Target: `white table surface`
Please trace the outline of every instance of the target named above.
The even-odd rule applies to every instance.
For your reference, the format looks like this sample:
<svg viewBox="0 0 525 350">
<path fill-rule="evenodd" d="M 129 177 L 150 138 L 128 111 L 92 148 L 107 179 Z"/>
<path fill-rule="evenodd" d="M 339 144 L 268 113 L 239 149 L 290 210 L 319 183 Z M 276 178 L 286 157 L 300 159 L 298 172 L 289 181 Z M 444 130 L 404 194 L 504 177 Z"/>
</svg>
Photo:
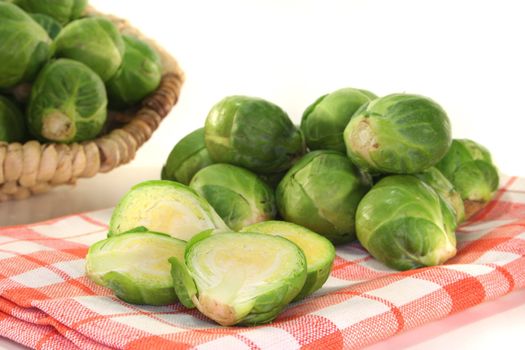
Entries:
<svg viewBox="0 0 525 350">
<path fill-rule="evenodd" d="M 400 334 L 383 342 L 371 346 L 368 350 L 415 349 L 442 349 L 448 347 L 459 349 L 494 349 L 500 347 L 508 349 L 522 349 L 525 330 L 525 290 L 521 289 L 495 301 L 485 303 L 446 318 Z M 141 181 L 159 178 L 160 167 L 141 167 L 125 165 L 107 174 L 102 174 L 90 179 L 80 180 L 74 188 L 70 187 L 58 188 L 49 193 L 23 201 L 0 203 L 0 226 L 28 223 L 80 212 L 112 207 L 131 186 Z M 0 337 L 0 349 L 26 349 L 16 344 Z"/>
</svg>

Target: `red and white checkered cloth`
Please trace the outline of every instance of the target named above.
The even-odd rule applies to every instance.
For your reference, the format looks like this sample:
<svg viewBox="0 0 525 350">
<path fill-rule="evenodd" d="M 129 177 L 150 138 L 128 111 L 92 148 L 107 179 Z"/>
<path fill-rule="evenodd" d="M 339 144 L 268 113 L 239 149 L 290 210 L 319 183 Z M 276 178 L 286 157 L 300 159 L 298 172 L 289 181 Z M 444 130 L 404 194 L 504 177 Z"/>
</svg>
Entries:
<svg viewBox="0 0 525 350">
<path fill-rule="evenodd" d="M 525 178 L 503 178 L 501 189 L 493 202 L 467 224 L 458 229 L 458 255 L 443 266 L 400 272 L 390 270 L 372 258 L 356 243 L 338 247 L 336 260 L 330 278 L 322 289 L 302 302 L 291 304 L 272 324 L 250 328 L 218 326 L 195 310 L 189 310 L 178 304 L 162 307 L 128 305 L 113 297 L 109 291 L 93 283 L 84 276 L 84 259 L 88 245 L 105 237 L 111 209 L 66 217 L 35 224 L 0 229 L 0 335 L 35 349 L 122 349 L 296 349 L 301 348 L 324 349 L 358 348 L 387 338 L 403 331 L 502 296 L 525 285 Z"/>
</svg>

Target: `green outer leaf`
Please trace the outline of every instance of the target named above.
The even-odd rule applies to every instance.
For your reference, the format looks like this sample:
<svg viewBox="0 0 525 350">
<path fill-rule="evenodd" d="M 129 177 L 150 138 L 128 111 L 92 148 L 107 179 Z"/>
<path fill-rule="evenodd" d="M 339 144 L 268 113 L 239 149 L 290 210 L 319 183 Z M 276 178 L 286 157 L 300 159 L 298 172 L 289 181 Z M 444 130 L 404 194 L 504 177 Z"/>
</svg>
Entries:
<svg viewBox="0 0 525 350">
<path fill-rule="evenodd" d="M 125 49 L 125 44 L 116 26 L 108 19 L 101 17 L 90 17 L 73 21 L 63 29 L 55 40 L 56 50 L 56 56 L 68 58 L 84 63 L 92 69 L 106 82 L 116 73 L 122 62 Z"/>
<path fill-rule="evenodd" d="M 81 16 L 87 6 L 88 0 L 55 0 L 51 1 L 33 0 L 14 0 L 13 2 L 19 6 L 27 12 L 43 14 L 52 17 L 62 25 L 64 25 L 70 21 Z"/>
<path fill-rule="evenodd" d="M 354 113 L 364 104 L 378 97 L 367 90 L 363 90 L 351 88 L 343 88 L 321 97 L 308 107 L 303 114 L 301 122 L 301 129 L 305 137 L 306 142 L 310 150 L 327 149 L 345 153 L 346 151 L 343 135 L 344 130 Z"/>
<path fill-rule="evenodd" d="M 416 173 L 424 170 L 436 164 L 447 152 L 451 143 L 451 129 L 449 120 L 445 112 L 437 103 L 423 96 L 404 94 L 392 94 L 372 101 L 362 106 L 353 116 L 345 130 L 344 135 L 347 153 L 354 163 L 363 169 L 373 172 L 396 173 Z"/>
<path fill-rule="evenodd" d="M 14 142 L 24 142 L 27 137 L 27 133 L 24 121 L 25 117 L 16 105 L 7 98 L 0 95 L 0 141 L 4 141 L 9 143 Z"/>
<path fill-rule="evenodd" d="M 292 122 L 286 113 L 278 106 L 262 99 L 244 96 L 229 96 L 217 103 L 211 110 L 206 120 L 205 127 L 205 142 L 211 158 L 215 163 L 227 163 L 240 166 L 261 174 L 276 173 L 290 168 L 294 161 L 305 152 L 305 146 L 303 134 Z"/>
<path fill-rule="evenodd" d="M 281 221 L 266 221 L 251 225 L 242 229 L 241 232 L 255 232 L 280 236 L 290 240 L 299 246 L 305 255 L 307 263 L 307 277 L 304 285 L 301 291 L 294 299 L 294 301 L 300 300 L 320 289 L 329 277 L 335 257 L 335 248 L 329 240 L 322 236 L 306 228 L 292 223 Z"/>
<path fill-rule="evenodd" d="M 207 200 L 217 212 L 229 227 L 236 231 L 245 226 L 261 221 L 269 220 L 275 217 L 276 213 L 275 197 L 272 189 L 255 174 L 245 169 L 229 164 L 214 164 L 200 170 L 195 175 L 190 183 L 190 187 Z"/>
<path fill-rule="evenodd" d="M 171 180 L 179 182 L 188 186 L 192 178 L 199 170 L 213 163 L 208 153 L 204 140 L 204 128 L 200 128 L 183 137 L 172 149 L 168 157 L 161 176 L 162 180 Z"/>
<path fill-rule="evenodd" d="M 308 153 L 293 166 L 280 183 L 276 192 L 276 199 L 279 212 L 285 220 L 304 226 L 324 236 L 336 244 L 355 240 L 355 211 L 360 200 L 370 188 L 370 184 L 349 159 L 339 152 L 322 150 Z"/>
<path fill-rule="evenodd" d="M 51 17 L 43 14 L 35 13 L 30 14 L 30 15 L 48 34 L 50 38 L 54 39 L 59 33 L 62 29 L 62 25 L 57 21 Z"/>
<path fill-rule="evenodd" d="M 196 308 L 192 300 L 197 294 L 197 289 L 189 271 L 183 262 L 179 261 L 179 259 L 173 257 L 169 259 L 169 261 L 172 267 L 171 269 L 171 273 L 174 283 L 174 289 L 177 296 L 180 301 L 185 307 L 190 308 Z"/>
</svg>

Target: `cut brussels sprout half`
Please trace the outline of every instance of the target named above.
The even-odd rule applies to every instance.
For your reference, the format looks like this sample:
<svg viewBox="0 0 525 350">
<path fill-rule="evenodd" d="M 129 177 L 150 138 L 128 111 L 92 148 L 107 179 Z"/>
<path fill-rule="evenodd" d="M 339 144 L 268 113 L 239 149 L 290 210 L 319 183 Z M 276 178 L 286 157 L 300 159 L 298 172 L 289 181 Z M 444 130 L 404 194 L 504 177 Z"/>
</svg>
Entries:
<svg viewBox="0 0 525 350">
<path fill-rule="evenodd" d="M 204 128 L 200 128 L 183 137 L 173 148 L 168 157 L 166 163 L 162 169 L 161 178 L 164 180 L 170 180 L 179 182 L 188 186 L 192 178 L 199 170 L 213 163 L 206 148 L 204 140 Z"/>
<path fill-rule="evenodd" d="M 335 244 L 351 241 L 355 239 L 355 214 L 359 201 L 371 187 L 369 176 L 362 174 L 345 155 L 335 151 L 319 150 L 308 153 L 295 164 L 288 172 L 278 186 L 276 193 L 276 199 L 279 212 L 285 220 L 308 228 L 326 237 Z"/>
<path fill-rule="evenodd" d="M 252 325 L 270 322 L 296 297 L 303 287 L 306 277 L 306 259 L 301 249 L 289 240 L 281 237 L 251 232 L 241 233 L 230 232 L 216 233 L 209 231 L 194 237 L 187 245 L 184 260 L 171 258 L 173 279 L 181 282 L 174 284 L 177 295 L 185 305 L 197 307 L 202 313 L 221 325 L 228 326 L 237 324 Z"/>
<path fill-rule="evenodd" d="M 183 258 L 186 242 L 163 234 L 148 232 L 129 232 L 118 236 L 114 236 L 96 243 L 91 246 L 86 257 L 86 273 L 89 278 L 98 284 L 112 289 L 117 297 L 127 302 L 135 304 L 162 305 L 174 303 L 177 299 L 173 285 L 173 280 L 170 273 L 171 269 L 168 259 L 172 257 Z"/>
<path fill-rule="evenodd" d="M 468 218 L 485 206 L 494 196 L 499 186 L 499 177 L 498 172 L 492 161 L 489 151 L 483 146 L 471 140 L 465 139 L 454 139 L 449 151 L 441 161 L 436 166 L 450 181 L 460 194 L 465 206 L 466 218 Z"/>
<path fill-rule="evenodd" d="M 243 167 L 259 174 L 277 173 L 289 169 L 296 160 L 304 154 L 305 150 L 304 138 L 301 131 L 293 124 L 289 117 L 280 107 L 263 99 L 244 96 L 229 96 L 214 105 L 207 117 L 205 125 L 205 142 L 211 158 L 215 163 L 227 163 Z"/>
<path fill-rule="evenodd" d="M 172 181 L 154 180 L 140 183 L 132 188 L 120 201 L 113 212 L 109 227 L 109 235 L 117 235 L 139 226 L 143 226 L 152 231 L 165 233 L 177 238 L 187 241 L 194 235 L 206 229 L 215 228 L 227 229 L 227 226 L 206 200 L 200 197 L 187 186 Z"/>
<path fill-rule="evenodd" d="M 351 119 L 344 132 L 344 138 L 348 155 L 357 166 L 370 172 L 407 174 L 420 172 L 436 164 L 447 152 L 451 143 L 451 129 L 449 120 L 445 112 L 437 103 L 423 96 L 404 94 L 392 94 L 372 101 L 362 106 Z"/>
<path fill-rule="evenodd" d="M 190 183 L 190 187 L 208 201 L 229 227 L 236 231 L 240 230 L 241 228 L 257 222 L 269 220 L 274 218 L 276 214 L 276 209 L 275 198 L 273 190 L 256 175 L 248 170 L 229 164 L 213 164 L 197 172 Z"/>
<path fill-rule="evenodd" d="M 354 113 L 364 104 L 378 97 L 367 90 L 348 88 L 343 88 L 321 97 L 306 109 L 302 116 L 301 125 L 301 129 L 305 137 L 306 142 L 310 150 L 324 149 L 338 151 L 344 153 L 346 150 L 343 135 L 344 130 Z"/>
<path fill-rule="evenodd" d="M 356 215 L 357 238 L 364 247 L 377 259 L 391 267 L 400 270 L 406 270 L 426 266 L 432 266 L 441 264 L 456 254 L 455 219 L 454 213 L 434 190 L 423 181 L 414 176 L 408 175 L 394 175 L 383 178 L 365 195 L 359 204 Z"/>
<path fill-rule="evenodd" d="M 25 124 L 25 117 L 16 105 L 7 98 L 0 95 L 0 141 L 11 142 L 23 142 L 27 138 L 27 134 Z"/>
<path fill-rule="evenodd" d="M 307 263 L 307 277 L 303 288 L 294 300 L 300 300 L 320 289 L 329 277 L 335 256 L 335 249 L 332 243 L 324 237 L 304 227 L 295 224 L 282 221 L 267 221 L 251 225 L 242 229 L 241 232 L 255 232 L 279 236 L 288 239 L 300 247 L 305 255 Z"/>
</svg>

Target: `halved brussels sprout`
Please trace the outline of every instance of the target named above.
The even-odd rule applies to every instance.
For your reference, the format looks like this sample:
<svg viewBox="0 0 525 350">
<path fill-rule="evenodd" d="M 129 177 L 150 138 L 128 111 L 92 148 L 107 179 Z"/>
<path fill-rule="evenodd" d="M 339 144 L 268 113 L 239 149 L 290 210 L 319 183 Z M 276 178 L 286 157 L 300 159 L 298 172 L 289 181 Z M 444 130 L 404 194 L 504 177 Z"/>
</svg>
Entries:
<svg viewBox="0 0 525 350">
<path fill-rule="evenodd" d="M 489 151 L 483 146 L 471 140 L 465 139 L 454 139 L 449 151 L 441 161 L 436 166 L 450 181 L 460 194 L 465 206 L 466 218 L 468 218 L 485 206 L 493 197 L 499 185 L 499 177 L 497 169 L 494 165 Z"/>
<path fill-rule="evenodd" d="M 7 97 L 0 96 L 0 141 L 11 142 L 24 142 L 27 136 L 25 124 L 25 117 L 15 104 L 11 102 Z"/>
<path fill-rule="evenodd" d="M 107 98 L 104 84 L 98 75 L 82 63 L 67 59 L 61 59 L 51 62 L 45 66 L 38 76 L 32 88 L 28 112 L 28 127 L 32 134 L 40 139 L 66 143 L 83 141 L 94 138 L 101 132 L 107 117 Z"/>
<path fill-rule="evenodd" d="M 367 90 L 348 88 L 343 88 L 321 97 L 306 109 L 302 116 L 301 125 L 301 129 L 305 137 L 306 143 L 309 149 L 314 150 L 320 149 L 333 150 L 345 153 L 346 151 L 343 134 L 344 130 L 354 113 L 364 104 L 378 97 Z"/>
<path fill-rule="evenodd" d="M 245 169 L 229 164 L 214 164 L 200 170 L 195 175 L 190 183 L 190 187 L 207 200 L 229 227 L 236 231 L 251 224 L 272 219 L 276 216 L 276 212 L 275 197 L 272 189 L 255 174 Z"/>
<path fill-rule="evenodd" d="M 355 214 L 358 203 L 371 186 L 369 177 L 358 170 L 345 155 L 335 151 L 319 150 L 307 154 L 290 169 L 278 186 L 276 193 L 277 206 L 280 213 L 285 220 L 308 228 L 324 236 L 336 244 L 355 240 Z"/>
<path fill-rule="evenodd" d="M 464 221 L 465 217 L 465 211 L 463 201 L 459 193 L 445 176 L 436 167 L 432 167 L 420 173 L 414 174 L 417 177 L 422 180 L 434 189 L 451 207 L 455 214 L 456 220 L 458 224 Z"/>
<path fill-rule="evenodd" d="M 57 21 L 53 18 L 47 15 L 37 13 L 33 13 L 29 15 L 47 32 L 50 38 L 54 39 L 59 33 L 62 29 L 62 25 Z"/>
<path fill-rule="evenodd" d="M 205 127 L 205 140 L 208 151 L 213 161 L 219 163 L 228 163 L 240 166 L 261 174 L 276 173 L 290 168 L 296 159 L 303 155 L 305 151 L 305 146 L 303 134 L 292 122 L 286 113 L 278 106 L 262 99 L 244 96 L 229 96 L 217 103 L 211 110 L 206 120 Z"/>
<path fill-rule="evenodd" d="M 52 41 L 45 30 L 26 13 L 18 7 L 10 3 L 4 2 L 0 2 L 0 89 L 9 88 L 13 87 L 19 83 L 31 80 L 50 57 L 52 54 Z"/>
<path fill-rule="evenodd" d="M 186 242 L 172 237 L 168 235 L 150 232 L 128 232 L 128 233 L 106 239 L 93 244 L 89 249 L 86 258 L 86 274 L 93 281 L 98 284 L 112 289 L 116 296 L 127 302 L 135 304 L 162 305 L 174 303 L 177 299 L 174 289 L 173 280 L 170 273 L 171 269 L 168 259 L 172 257 L 183 258 Z"/>
<path fill-rule="evenodd" d="M 172 181 L 156 180 L 143 182 L 131 188 L 119 202 L 113 212 L 109 227 L 109 236 L 118 235 L 136 227 L 143 226 L 152 231 L 165 233 L 177 238 L 187 241 L 196 234 L 204 230 L 212 228 L 229 229 L 206 200 L 200 197 L 187 186 Z"/>
<path fill-rule="evenodd" d="M 363 246 L 373 256 L 390 267 L 400 270 L 406 270 L 426 266 L 432 266 L 441 264 L 456 254 L 455 219 L 454 213 L 451 209 L 432 188 L 423 181 L 412 175 L 394 175 L 383 178 L 366 194 L 359 204 L 356 215 L 357 238 Z"/>
<path fill-rule="evenodd" d="M 294 300 L 300 300 L 320 289 L 329 277 L 335 257 L 335 249 L 332 243 L 324 237 L 304 227 L 295 224 L 282 221 L 267 221 L 251 225 L 242 229 L 241 232 L 255 232 L 280 236 L 290 240 L 301 248 L 306 257 L 307 267 L 307 277 L 304 285 L 300 293 L 296 296 Z"/>
<path fill-rule="evenodd" d="M 201 169 L 213 163 L 206 148 L 204 140 L 204 128 L 200 128 L 187 135 L 183 138 L 174 146 L 167 159 L 166 163 L 162 169 L 161 178 L 164 180 L 170 180 L 179 182 L 188 185 L 195 174 Z"/>
<path fill-rule="evenodd" d="M 122 63 L 125 47 L 122 37 L 117 28 L 110 20 L 100 17 L 90 17 L 77 20 L 72 22 L 62 29 L 55 41 L 57 57 L 69 58 L 84 63 L 98 74 L 105 83 L 115 74 Z"/>
<path fill-rule="evenodd" d="M 437 103 L 423 96 L 404 94 L 393 94 L 374 100 L 361 107 L 351 119 L 344 132 L 344 137 L 348 155 L 357 166 L 371 172 L 398 173 L 417 173 L 429 168 L 441 160 L 448 150 L 451 143 L 451 129 L 449 120 L 445 112 Z"/>
<path fill-rule="evenodd" d="M 79 17 L 83 14 L 89 0 L 54 0 L 50 1 L 36 0 L 11 0 L 16 4 L 27 12 L 43 14 L 52 17 L 62 25 L 64 25 L 70 21 Z"/>
<path fill-rule="evenodd" d="M 123 35 L 123 39 L 125 44 L 125 50 L 122 63 L 117 71 L 107 83 L 107 87 L 110 104 L 120 108 L 133 105 L 157 89 L 160 83 L 162 74 L 162 68 L 161 59 L 157 52 L 145 42 L 139 39 L 129 35 Z"/>
<path fill-rule="evenodd" d="M 213 233 L 208 231 L 195 236 L 187 245 L 183 260 L 174 257 L 170 259 L 174 281 L 180 281 L 174 284 L 176 293 L 183 304 L 189 307 L 195 306 L 204 314 L 221 325 L 228 326 L 237 324 L 252 325 L 270 322 L 296 297 L 303 287 L 306 277 L 306 259 L 301 249 L 289 240 L 281 237 L 257 233 L 239 233 L 233 232 Z"/>
</svg>

